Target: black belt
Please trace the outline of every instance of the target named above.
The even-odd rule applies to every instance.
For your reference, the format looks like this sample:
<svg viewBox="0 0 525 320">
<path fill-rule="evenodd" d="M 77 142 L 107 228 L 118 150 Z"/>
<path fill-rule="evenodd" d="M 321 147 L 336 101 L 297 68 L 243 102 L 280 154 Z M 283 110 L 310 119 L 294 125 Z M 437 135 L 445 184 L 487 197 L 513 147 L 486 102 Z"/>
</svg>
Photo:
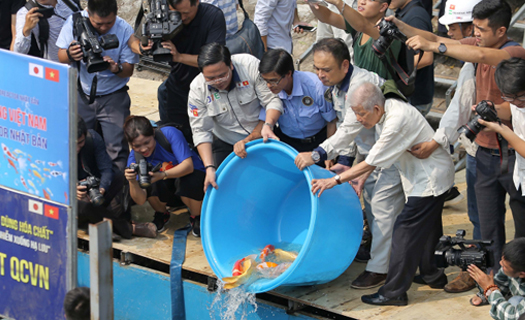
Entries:
<svg viewBox="0 0 525 320">
<path fill-rule="evenodd" d="M 129 89 L 130 88 L 126 85 L 121 88 L 113 92 L 105 94 L 99 95 L 95 95 L 95 98 L 99 98 L 108 96 L 114 94 L 118 93 L 127 92 Z M 80 92 L 87 97 L 89 100 L 90 96 L 86 94 L 82 91 Z"/>
<path fill-rule="evenodd" d="M 287 139 L 292 140 L 290 141 L 295 141 L 302 144 L 310 144 L 316 141 L 322 141 L 326 140 L 327 128 L 326 126 L 314 135 L 303 139 L 294 138 L 287 135 Z M 277 130 L 280 130 L 282 134 L 282 129 L 281 131 L 280 128 Z M 278 128 L 277 126 L 276 129 Z"/>
<path fill-rule="evenodd" d="M 479 146 L 481 147 L 478 147 L 493 156 L 501 156 L 500 150 L 498 149 L 492 149 Z M 514 155 L 515 153 L 515 149 L 508 149 L 507 155 Z"/>
</svg>

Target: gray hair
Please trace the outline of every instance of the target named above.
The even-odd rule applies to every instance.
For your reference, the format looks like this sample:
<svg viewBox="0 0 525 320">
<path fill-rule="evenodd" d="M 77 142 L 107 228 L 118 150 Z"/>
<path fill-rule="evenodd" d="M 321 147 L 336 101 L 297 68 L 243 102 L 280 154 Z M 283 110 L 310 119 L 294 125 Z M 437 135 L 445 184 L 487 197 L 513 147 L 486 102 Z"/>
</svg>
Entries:
<svg viewBox="0 0 525 320">
<path fill-rule="evenodd" d="M 372 83 L 368 82 L 364 82 L 351 92 L 350 99 L 351 103 L 351 107 L 361 106 L 368 111 L 372 111 L 375 105 L 377 105 L 384 108 L 385 102 L 385 98 L 380 88 L 376 85 Z"/>
</svg>

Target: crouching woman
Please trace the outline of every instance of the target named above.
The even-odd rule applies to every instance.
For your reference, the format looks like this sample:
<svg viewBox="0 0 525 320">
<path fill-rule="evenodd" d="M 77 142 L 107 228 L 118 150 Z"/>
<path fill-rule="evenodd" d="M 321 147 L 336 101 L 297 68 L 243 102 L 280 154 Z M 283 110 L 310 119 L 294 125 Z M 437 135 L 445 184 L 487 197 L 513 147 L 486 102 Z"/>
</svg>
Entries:
<svg viewBox="0 0 525 320">
<path fill-rule="evenodd" d="M 124 130 L 125 136 L 132 149 L 129 156 L 125 174 L 130 186 L 130 194 L 135 203 L 141 205 L 148 201 L 152 207 L 156 211 L 153 222 L 157 227 L 158 232 L 164 231 L 166 224 L 169 220 L 170 214 L 165 206 L 174 206 L 178 196 L 188 208 L 190 213 L 190 221 L 193 227 L 192 232 L 194 236 L 200 236 L 200 214 L 204 192 L 202 186 L 204 184 L 205 170 L 202 162 L 196 153 L 190 149 L 182 133 L 174 127 L 166 126 L 159 129 L 154 129 L 149 120 L 141 116 L 129 116 L 124 123 Z M 139 163 L 140 159 L 145 159 L 153 168 L 161 162 L 162 166 L 159 171 L 153 172 L 149 168 L 148 173 L 151 178 L 151 185 L 143 190 L 139 184 L 137 171 L 129 168 L 132 164 Z"/>
</svg>

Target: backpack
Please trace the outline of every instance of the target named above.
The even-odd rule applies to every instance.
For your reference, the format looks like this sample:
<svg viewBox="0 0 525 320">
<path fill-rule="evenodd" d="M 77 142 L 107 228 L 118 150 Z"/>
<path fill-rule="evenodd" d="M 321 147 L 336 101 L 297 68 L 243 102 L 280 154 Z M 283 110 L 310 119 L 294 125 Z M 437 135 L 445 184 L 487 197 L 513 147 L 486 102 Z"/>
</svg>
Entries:
<svg viewBox="0 0 525 320">
<path fill-rule="evenodd" d="M 391 80 L 386 80 L 384 84 L 380 88 L 386 100 L 387 99 L 396 99 L 401 100 L 405 102 L 408 102 L 408 100 L 398 87 L 396 82 L 394 80 L 390 79 Z"/>
<path fill-rule="evenodd" d="M 231 54 L 246 53 L 250 54 L 260 59 L 261 59 L 264 53 L 264 47 L 259 30 L 252 20 L 251 22 L 248 14 L 244 8 L 242 0 L 237 0 L 244 13 L 245 18 L 242 25 L 241 29 L 236 32 L 236 33 L 226 40 L 226 46 L 229 50 Z"/>
</svg>

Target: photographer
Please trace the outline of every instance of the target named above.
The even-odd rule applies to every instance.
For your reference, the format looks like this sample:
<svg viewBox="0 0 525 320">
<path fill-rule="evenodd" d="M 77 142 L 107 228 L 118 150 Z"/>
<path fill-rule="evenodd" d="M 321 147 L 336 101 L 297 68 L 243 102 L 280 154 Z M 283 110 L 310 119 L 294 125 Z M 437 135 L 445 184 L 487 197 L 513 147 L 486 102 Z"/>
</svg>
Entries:
<svg viewBox="0 0 525 320">
<path fill-rule="evenodd" d="M 407 292 L 410 287 L 418 266 L 421 278 L 433 287 L 443 287 L 447 282 L 447 278 L 443 271 L 438 269 L 434 257 L 434 250 L 442 234 L 442 226 L 441 215 L 446 192 L 453 183 L 454 171 L 452 160 L 444 148 L 437 149 L 428 159 L 422 160 L 415 158 L 407 151 L 414 144 L 431 139 L 434 132 L 423 116 L 412 106 L 398 99 L 386 99 L 378 86 L 366 81 L 352 92 L 350 97 L 352 112 L 348 112 L 343 123 L 338 130 L 340 136 L 334 135 L 342 143 L 352 141 L 363 128 L 376 128 L 379 138 L 370 151 L 365 160 L 333 178 L 312 180 L 312 192 L 321 196 L 324 191 L 373 171 L 377 167 L 385 168 L 394 167 L 399 171 L 407 201 L 402 211 L 396 219 L 393 231 L 391 253 L 385 285 L 375 294 L 361 296 L 364 303 L 376 305 L 394 305 L 399 306 L 408 304 Z"/>
<path fill-rule="evenodd" d="M 202 162 L 194 151 L 189 149 L 188 144 L 179 130 L 174 127 L 166 126 L 155 130 L 147 118 L 140 116 L 131 116 L 126 119 L 124 126 L 125 136 L 132 148 L 128 161 L 128 167 L 125 171 L 125 176 L 130 186 L 130 194 L 135 203 L 142 205 L 147 200 L 156 212 L 153 221 L 157 228 L 157 232 L 162 232 L 171 215 L 166 209 L 166 205 L 170 205 L 176 196 L 180 196 L 181 200 L 189 209 L 193 236 L 200 237 L 200 213 L 204 195 L 202 187 L 205 175 Z M 162 165 L 161 171 L 152 172 L 141 168 L 134 170 L 129 167 L 140 162 L 142 159 L 152 166 Z M 140 183 L 145 176 L 148 181 L 149 187 L 142 189 Z"/>
<path fill-rule="evenodd" d="M 439 53 L 468 62 L 477 63 L 476 72 L 476 103 L 486 100 L 493 102 L 497 115 L 505 125 L 511 128 L 510 118 L 511 114 L 509 102 L 504 100 L 500 91 L 497 87 L 494 76 L 497 64 L 512 57 L 525 58 L 525 49 L 508 38 L 507 33 L 512 15 L 510 6 L 503 0 L 483 0 L 474 6 L 472 13 L 475 37 L 458 41 L 446 38 L 442 38 L 430 33 L 410 27 L 396 19 L 391 19 L 407 36 L 412 37 L 406 42 L 411 48 Z M 476 137 L 476 142 L 479 146 L 476 155 L 476 183 L 475 187 L 482 239 L 491 239 L 495 242 L 491 247 L 494 253 L 495 262 L 501 259 L 501 250 L 505 241 L 505 230 L 504 226 L 506 209 L 505 202 L 506 193 L 510 196 L 509 204 L 512 211 L 516 230 L 516 237 L 525 236 L 525 197 L 517 191 L 512 182 L 515 151 L 512 145 L 508 145 L 507 152 L 502 153 L 499 148 L 507 143 L 504 139 L 500 140 L 495 133 L 481 131 Z M 498 270 L 500 265 L 496 262 L 492 269 Z"/>
<path fill-rule="evenodd" d="M 201 157 L 206 169 L 206 178 L 204 182 L 204 191 L 210 186 L 217 188 L 216 180 L 216 169 L 232 151 L 242 158 L 246 157 L 245 143 L 261 138 L 277 138 L 271 130 L 284 110 L 282 104 L 278 96 L 271 92 L 258 72 L 259 60 L 250 54 L 241 54 L 231 55 L 227 47 L 218 43 L 211 43 L 202 47 L 198 57 L 198 64 L 202 72 L 191 83 L 187 112 L 190 119 L 194 143 Z M 259 116 L 262 109 L 266 109 L 266 124 L 259 120 Z"/>
<path fill-rule="evenodd" d="M 132 234 L 139 236 L 152 237 L 156 237 L 155 228 L 147 224 L 130 224 L 131 217 L 129 211 L 124 212 L 122 187 L 123 188 L 125 181 L 121 173 L 113 173 L 111 161 L 106 152 L 103 140 L 94 130 L 88 130 L 83 120 L 79 116 L 78 121 L 77 154 L 78 154 L 78 176 L 79 184 L 77 188 L 78 210 L 78 224 L 83 227 L 90 223 L 97 223 L 101 221 L 105 218 L 111 218 L 114 232 L 127 239 L 131 238 Z"/>
<path fill-rule="evenodd" d="M 124 137 L 122 127 L 125 119 L 130 113 L 130 98 L 127 92 L 128 88 L 126 84 L 133 73 L 134 63 L 138 63 L 138 56 L 132 52 L 127 43 L 133 35 L 133 29 L 126 21 L 117 16 L 117 0 L 90 0 L 87 7 L 87 11 L 82 11 L 82 17 L 87 17 L 96 34 L 97 38 L 108 35 L 116 35 L 119 43 L 118 48 L 102 51 L 103 60 L 108 63 L 107 70 L 91 73 L 87 71 L 81 46 L 75 43 L 78 39 L 74 38 L 74 20 L 72 16 L 65 22 L 57 42 L 59 59 L 61 63 L 71 63 L 75 66 L 79 64 L 79 80 L 80 78 L 78 105 L 78 113 L 85 120 L 88 127 L 94 129 L 97 121 L 101 126 L 107 152 L 117 168 L 123 172 L 128 154 L 129 149 Z M 97 78 L 96 92 L 92 94 L 93 78 Z M 83 30 L 75 30 L 80 33 Z"/>
<path fill-rule="evenodd" d="M 187 110 L 188 106 L 188 98 L 191 83 L 200 71 L 198 67 L 197 57 L 203 45 L 215 42 L 225 45 L 226 31 L 225 17 L 222 11 L 213 5 L 206 3 L 202 3 L 198 0 L 169 0 L 171 9 L 180 12 L 183 26 L 181 31 L 169 41 L 162 42 L 163 47 L 171 50 L 173 57 L 171 64 L 172 68 L 167 80 L 162 83 L 158 89 L 159 111 L 160 119 L 163 124 L 177 124 L 189 144 L 193 143 Z"/>
<path fill-rule="evenodd" d="M 33 3 L 35 6 L 29 9 L 27 5 L 23 7 L 17 12 L 16 37 L 14 44 L 13 51 L 24 54 L 35 54 L 46 59 L 59 62 L 58 53 L 59 49 L 56 44 L 59 35 L 65 20 L 74 12 L 80 10 L 80 5 L 73 0 L 29 0 L 28 4 Z M 52 16 L 46 17 L 37 11 L 52 10 Z M 33 48 L 32 41 L 36 42 L 37 48 Z M 36 49 L 40 52 L 31 52 Z"/>
<path fill-rule="evenodd" d="M 469 265 L 468 270 L 469 274 L 475 279 L 480 288 L 480 292 L 477 298 L 483 300 L 491 305 L 490 314 L 495 320 L 511 320 L 522 319 L 522 315 L 525 314 L 525 242 L 525 238 L 517 238 L 504 245 L 500 262 L 501 268 L 494 276 L 493 271 L 488 275 L 474 265 Z"/>
</svg>

